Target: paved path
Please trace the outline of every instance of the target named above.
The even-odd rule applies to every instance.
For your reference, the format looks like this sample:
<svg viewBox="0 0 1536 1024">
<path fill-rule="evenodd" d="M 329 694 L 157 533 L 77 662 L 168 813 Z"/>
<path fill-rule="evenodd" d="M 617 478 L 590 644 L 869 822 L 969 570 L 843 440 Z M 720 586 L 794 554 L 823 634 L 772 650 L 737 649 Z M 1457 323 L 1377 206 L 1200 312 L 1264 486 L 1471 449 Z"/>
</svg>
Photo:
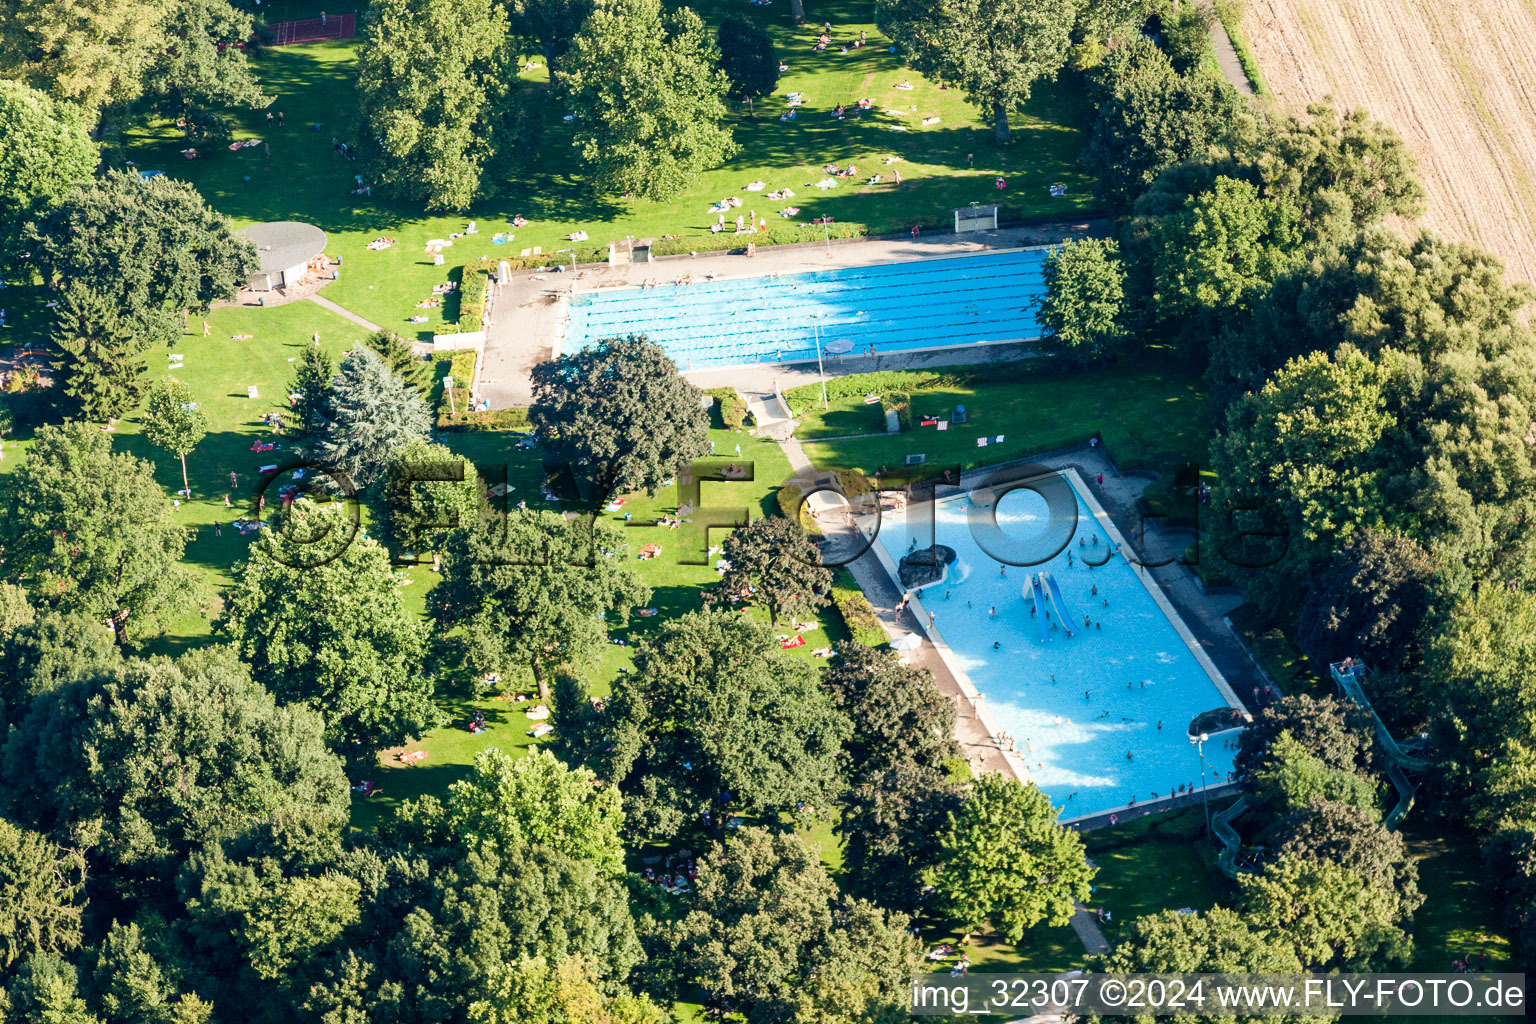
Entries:
<svg viewBox="0 0 1536 1024">
<path fill-rule="evenodd" d="M 1207 5 L 1202 5 L 1211 21 L 1211 34 L 1218 64 L 1226 80 L 1241 94 L 1248 97 L 1254 97 L 1255 93 L 1224 24 Z"/>
<path fill-rule="evenodd" d="M 318 305 L 370 331 L 376 332 L 383 331 L 382 327 L 352 312 L 332 301 L 318 294 L 312 294 L 306 297 Z"/>
</svg>

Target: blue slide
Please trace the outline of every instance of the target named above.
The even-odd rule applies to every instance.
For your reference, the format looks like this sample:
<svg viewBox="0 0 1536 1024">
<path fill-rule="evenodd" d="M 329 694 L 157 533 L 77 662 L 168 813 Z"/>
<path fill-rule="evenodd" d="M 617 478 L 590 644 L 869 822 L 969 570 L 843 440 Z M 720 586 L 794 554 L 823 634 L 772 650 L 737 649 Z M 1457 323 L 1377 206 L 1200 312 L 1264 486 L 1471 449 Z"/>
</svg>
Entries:
<svg viewBox="0 0 1536 1024">
<path fill-rule="evenodd" d="M 1024 593 L 1033 599 L 1035 613 L 1035 617 L 1042 642 L 1049 642 L 1049 634 L 1046 619 L 1045 601 L 1042 589 L 1036 576 L 1032 573 Z"/>
<path fill-rule="evenodd" d="M 1058 585 L 1050 573 L 1041 571 L 1037 576 L 1049 592 L 1054 607 L 1063 627 L 1070 637 L 1076 634 L 1074 618 L 1066 606 Z"/>
</svg>

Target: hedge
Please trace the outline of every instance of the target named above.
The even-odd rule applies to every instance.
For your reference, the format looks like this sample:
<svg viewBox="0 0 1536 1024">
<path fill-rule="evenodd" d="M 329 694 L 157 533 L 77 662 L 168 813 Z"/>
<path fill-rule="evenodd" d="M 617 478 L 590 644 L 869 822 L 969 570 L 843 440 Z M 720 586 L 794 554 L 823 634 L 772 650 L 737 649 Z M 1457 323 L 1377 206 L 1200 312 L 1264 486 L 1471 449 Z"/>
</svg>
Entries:
<svg viewBox="0 0 1536 1024">
<path fill-rule="evenodd" d="M 734 388 L 728 386 L 702 390 L 703 393 L 717 399 L 711 413 L 718 414 L 720 429 L 739 431 L 743 428 L 748 412 L 747 405 Z"/>
<path fill-rule="evenodd" d="M 833 581 L 831 596 L 833 604 L 843 619 L 853 640 L 870 647 L 876 647 L 886 644 L 889 639 L 874 609 L 845 566 L 840 566 L 833 570 Z"/>
<path fill-rule="evenodd" d="M 911 397 L 910 392 L 903 390 L 889 390 L 882 397 L 882 407 L 887 414 L 892 411 L 896 412 L 899 431 L 904 432 L 911 429 Z"/>
<path fill-rule="evenodd" d="M 867 231 L 859 225 L 833 223 L 824 230 L 822 225 L 817 225 L 771 222 L 767 230 L 756 234 L 738 235 L 733 232 L 657 239 L 651 244 L 651 255 L 656 256 L 682 255 L 697 253 L 745 250 L 749 243 L 760 247 L 797 243 L 818 242 L 827 239 L 848 239 L 866 237 Z"/>
<path fill-rule="evenodd" d="M 483 329 L 489 283 L 489 273 L 481 268 L 472 268 L 467 265 L 463 269 L 459 290 L 459 314 L 457 322 L 459 332 L 473 332 Z"/>
<path fill-rule="evenodd" d="M 527 431 L 529 423 L 527 407 L 510 407 L 502 409 L 468 412 L 461 409 L 456 415 L 443 408 L 439 412 L 437 424 L 440 430 L 460 432 L 504 431 Z"/>
</svg>

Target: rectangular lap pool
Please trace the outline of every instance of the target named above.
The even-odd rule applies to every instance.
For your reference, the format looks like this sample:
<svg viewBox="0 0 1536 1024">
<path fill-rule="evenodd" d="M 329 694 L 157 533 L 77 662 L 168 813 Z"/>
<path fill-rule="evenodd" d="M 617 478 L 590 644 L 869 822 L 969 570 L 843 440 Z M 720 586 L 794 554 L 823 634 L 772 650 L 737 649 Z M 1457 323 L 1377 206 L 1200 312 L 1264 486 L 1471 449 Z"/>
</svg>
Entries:
<svg viewBox="0 0 1536 1024">
<path fill-rule="evenodd" d="M 1201 787 L 1202 762 L 1187 733 L 1199 713 L 1237 706 L 1235 697 L 1159 591 L 1155 597 L 1139 571 L 1113 550 L 1124 541 L 1102 511 L 1084 501 L 1082 483 L 1070 472 L 1077 522 L 1046 528 L 1045 499 L 1028 489 L 1005 494 L 995 509 L 998 534 L 969 527 L 970 516 L 991 517 L 991 498 L 981 490 L 883 515 L 874 550 L 892 576 L 913 544 L 923 548 L 931 537 L 957 554 L 944 579 L 923 588 L 911 605 L 922 623 L 933 613 L 936 645 L 951 669 L 979 693 L 978 709 L 989 726 L 1012 736 L 1018 752 L 1011 762 L 1048 795 L 1066 820 L 1118 809 Z M 1226 782 L 1237 749 L 1237 729 L 1212 734 L 1204 745 L 1206 785 Z M 1040 559 L 1069 536 L 1063 549 L 1038 565 L 1005 565 L 986 551 L 1020 562 Z M 1038 591 L 1031 585 L 1042 571 L 1050 577 Z M 932 508 L 934 526 L 921 526 Z M 1006 550 L 996 539 L 1006 534 Z"/>
<path fill-rule="evenodd" d="M 1047 249 L 1032 249 L 812 272 L 596 291 L 572 296 L 563 351 L 573 352 L 604 338 L 640 333 L 665 348 L 682 370 L 771 362 L 815 360 L 817 334 L 825 352 L 864 355 L 873 344 L 877 354 L 925 348 L 956 347 L 1039 336 L 1033 302 L 1044 291 L 1041 268 Z"/>
</svg>

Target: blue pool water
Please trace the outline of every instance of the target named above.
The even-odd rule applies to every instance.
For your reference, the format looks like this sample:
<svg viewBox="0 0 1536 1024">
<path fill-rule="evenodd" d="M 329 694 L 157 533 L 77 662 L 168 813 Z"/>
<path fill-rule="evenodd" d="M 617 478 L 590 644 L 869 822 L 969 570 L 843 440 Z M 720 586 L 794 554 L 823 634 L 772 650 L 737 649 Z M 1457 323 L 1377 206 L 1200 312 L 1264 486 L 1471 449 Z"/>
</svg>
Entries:
<svg viewBox="0 0 1536 1024">
<path fill-rule="evenodd" d="M 860 356 L 874 343 L 877 354 L 916 348 L 963 346 L 1039 335 L 1033 302 L 1044 290 L 1041 267 L 1046 251 L 1034 250 L 947 258 L 813 272 L 577 294 L 572 298 L 564 351 L 573 352 L 604 338 L 638 333 L 663 346 L 682 369 L 815 359 L 817 329 L 823 346 L 840 341 Z"/>
<path fill-rule="evenodd" d="M 990 499 L 967 495 L 938 501 L 931 530 L 916 521 L 923 511 L 885 513 L 877 540 L 895 565 L 915 538 L 922 548 L 930 536 L 958 553 L 945 581 L 926 587 L 919 599 L 922 614 L 933 612 L 937 631 L 980 694 L 995 726 L 1013 737 L 1030 776 L 1069 819 L 1166 797 L 1180 785 L 1201 785 L 1201 761 L 1186 732 L 1196 714 L 1229 704 L 1131 566 L 1119 555 L 1090 570 L 1085 560 L 1104 561 L 1111 540 L 1076 494 L 1077 524 L 1065 549 L 1040 565 L 1005 567 L 984 551 L 967 525 L 971 503 Z M 997 522 L 1009 539 L 1010 551 L 1032 561 L 1061 543 L 1046 539 L 1044 499 L 1032 491 L 1013 491 L 997 502 Z M 1068 637 L 1053 609 L 1049 620 L 1058 625 L 1043 642 L 1028 599 L 1021 593 L 1030 573 L 1049 572 L 1056 582 L 1077 634 Z M 1205 784 L 1223 782 L 1232 768 L 1239 732 L 1213 733 L 1205 745 Z M 1083 629 L 1084 615 L 1103 625 Z M 998 545 L 982 533 L 982 541 L 996 553 Z"/>
</svg>

